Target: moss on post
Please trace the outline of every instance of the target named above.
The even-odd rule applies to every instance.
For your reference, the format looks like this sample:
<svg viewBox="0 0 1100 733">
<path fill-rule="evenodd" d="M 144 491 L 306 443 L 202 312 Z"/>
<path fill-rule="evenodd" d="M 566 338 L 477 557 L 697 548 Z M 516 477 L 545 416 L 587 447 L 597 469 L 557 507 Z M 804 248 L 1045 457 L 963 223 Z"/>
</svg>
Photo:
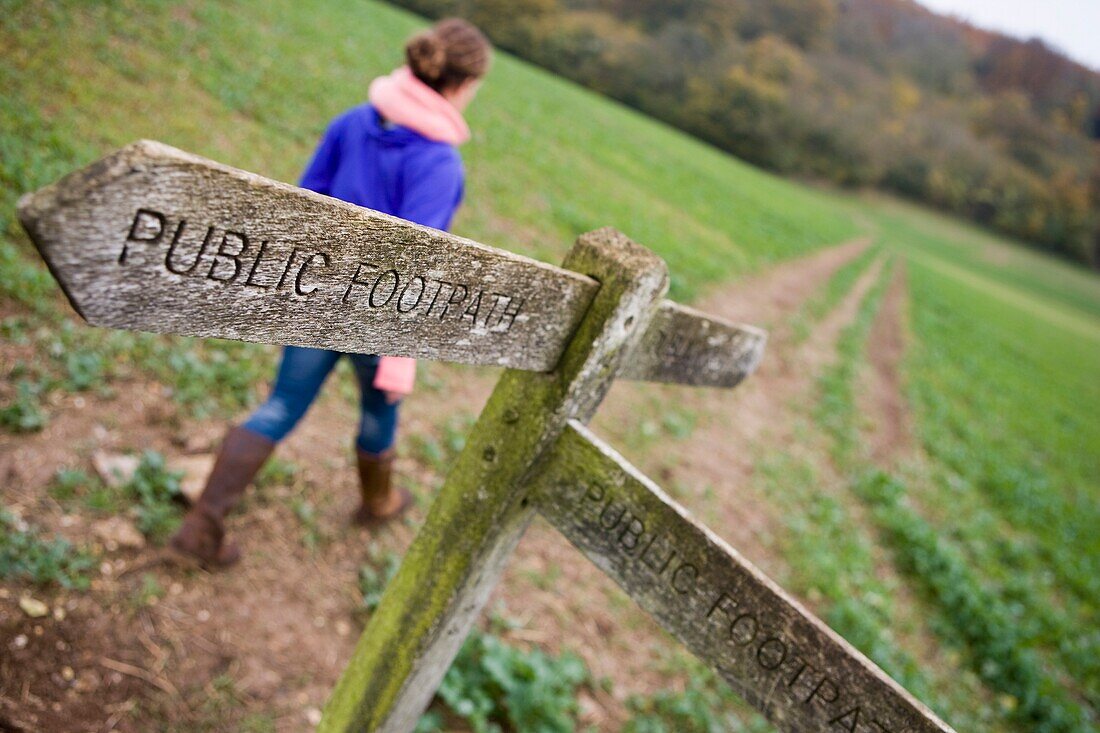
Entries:
<svg viewBox="0 0 1100 733">
<path fill-rule="evenodd" d="M 427 519 L 367 627 L 325 711 L 319 730 L 326 733 L 376 731 L 399 733 L 413 730 L 532 516 L 524 495 L 543 454 L 554 444 L 569 420 L 588 421 L 612 384 L 626 354 L 644 331 L 669 283 L 665 262 L 612 229 L 604 229 L 581 236 L 565 260 L 565 267 L 597 279 L 601 285 L 555 371 L 547 373 L 504 372 L 433 505 Z"/>
</svg>

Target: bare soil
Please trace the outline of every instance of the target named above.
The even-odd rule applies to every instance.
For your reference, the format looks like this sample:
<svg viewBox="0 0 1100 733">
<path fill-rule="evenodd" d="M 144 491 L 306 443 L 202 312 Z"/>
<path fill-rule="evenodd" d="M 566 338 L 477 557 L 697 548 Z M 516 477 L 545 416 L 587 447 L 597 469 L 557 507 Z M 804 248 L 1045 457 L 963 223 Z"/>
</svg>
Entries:
<svg viewBox="0 0 1100 733">
<path fill-rule="evenodd" d="M 909 411 L 902 384 L 901 363 L 906 351 L 907 331 L 904 313 L 905 295 L 905 271 L 902 263 L 895 271 L 869 335 L 867 351 L 870 363 L 864 382 L 865 388 L 860 395 L 860 412 L 871 420 L 870 429 L 866 432 L 870 457 L 874 463 L 890 469 L 913 451 Z"/>
<path fill-rule="evenodd" d="M 880 265 L 868 269 L 841 303 L 814 328 L 809 338 L 799 344 L 786 318 L 791 315 L 846 262 L 858 255 L 870 242 L 859 240 L 779 267 L 769 273 L 708 297 L 699 308 L 731 320 L 764 324 L 770 329 L 766 355 L 756 372 L 732 393 L 716 390 L 688 391 L 674 388 L 617 384 L 595 423 L 597 428 L 606 421 L 623 420 L 633 400 L 616 401 L 617 392 L 634 391 L 660 389 L 669 404 L 681 404 L 698 416 L 698 426 L 687 441 L 675 445 L 675 455 L 629 456 L 665 485 L 687 487 L 677 497 L 706 521 L 715 531 L 766 572 L 776 571 L 778 559 L 770 548 L 777 525 L 774 506 L 747 493 L 753 472 L 753 458 L 762 451 L 791 445 L 797 411 L 791 403 L 805 396 L 835 354 L 834 346 L 841 329 L 854 318 L 860 300 L 873 283 Z"/>
<path fill-rule="evenodd" d="M 308 731 L 346 661 L 365 619 L 356 585 L 358 570 L 375 549 L 401 553 L 412 539 L 441 476 L 405 449 L 398 461 L 399 479 L 419 500 L 407 519 L 372 534 L 348 524 L 358 498 L 350 451 L 356 412 L 345 385 L 331 385 L 297 431 L 278 450 L 300 468 L 292 482 L 253 493 L 230 523 L 246 554 L 241 564 L 229 572 L 185 571 L 162 562 L 159 549 L 102 551 L 103 563 L 90 591 L 80 593 L 5 583 L 0 588 L 0 731 L 239 730 L 250 716 L 273 716 L 279 731 Z M 770 573 L 781 566 L 770 546 L 779 526 L 773 508 L 749 490 L 753 455 L 761 450 L 788 450 L 795 437 L 793 401 L 803 398 L 834 353 L 835 340 L 878 271 L 877 265 L 861 278 L 851 294 L 799 344 L 785 320 L 842 265 L 868 245 L 863 240 L 829 249 L 712 294 L 698 307 L 728 318 L 770 327 L 769 351 L 758 372 L 733 392 L 628 384 L 617 385 L 595 421 L 596 432 L 618 436 L 631 429 L 641 413 L 672 404 L 695 415 L 694 431 L 667 451 L 668 441 L 643 442 L 622 451 L 746 555 Z M 486 610 L 519 620 L 519 627 L 502 635 L 514 641 L 579 652 L 597 678 L 610 679 L 612 693 L 594 685 L 581 700 L 587 724 L 616 731 L 625 717 L 625 697 L 679 685 L 683 667 L 676 646 L 606 578 L 545 524 L 537 521 L 526 535 Z M 153 448 L 175 455 L 212 448 L 225 426 L 190 420 L 165 399 L 159 385 L 137 381 L 118 386 L 117 397 L 63 396 L 50 408 L 51 419 L 45 431 L 28 437 L 0 434 L 0 499 L 31 522 L 79 543 L 95 545 L 90 517 L 49 497 L 47 487 L 58 467 L 88 465 L 91 451 Z M 478 413 L 497 375 L 490 370 L 428 365 L 426 385 L 403 407 L 403 435 L 438 435 L 448 415 Z M 52 614 L 32 620 L 18 606 L 22 594 L 46 601 Z M 14 346 L 0 343 L 0 366 L 11 367 Z M 314 510 L 310 520 L 300 518 L 303 501 Z"/>
</svg>

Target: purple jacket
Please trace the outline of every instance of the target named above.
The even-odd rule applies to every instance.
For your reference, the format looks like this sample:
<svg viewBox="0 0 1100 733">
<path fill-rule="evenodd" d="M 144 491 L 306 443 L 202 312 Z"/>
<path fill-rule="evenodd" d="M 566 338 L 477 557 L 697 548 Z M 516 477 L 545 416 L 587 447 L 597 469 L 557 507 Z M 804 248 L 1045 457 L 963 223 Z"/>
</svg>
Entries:
<svg viewBox="0 0 1100 733">
<path fill-rule="evenodd" d="M 377 111 L 369 103 L 348 110 L 332 121 L 300 181 L 301 187 L 420 224 L 443 230 L 447 229 L 463 197 L 464 189 L 464 172 L 457 148 L 445 143 L 433 141 L 405 127 L 383 124 Z"/>
</svg>

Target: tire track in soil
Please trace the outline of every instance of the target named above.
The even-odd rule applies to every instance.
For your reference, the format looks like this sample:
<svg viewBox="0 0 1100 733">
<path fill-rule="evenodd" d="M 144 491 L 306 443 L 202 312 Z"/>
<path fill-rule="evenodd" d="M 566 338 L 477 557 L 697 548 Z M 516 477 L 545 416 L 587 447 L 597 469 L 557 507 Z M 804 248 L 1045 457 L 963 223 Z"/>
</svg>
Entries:
<svg viewBox="0 0 1100 733">
<path fill-rule="evenodd" d="M 864 433 L 870 459 L 884 469 L 892 469 L 913 452 L 913 438 L 910 415 L 901 377 L 901 364 L 907 348 L 908 332 L 905 326 L 906 280 L 905 264 L 903 260 L 897 265 L 879 311 L 871 327 L 865 352 L 870 364 L 863 374 L 865 386 L 858 398 L 859 413 L 869 417 L 872 425 Z"/>
<path fill-rule="evenodd" d="M 856 392 L 857 412 L 866 420 L 860 432 L 865 460 L 887 472 L 902 469 L 908 462 L 921 460 L 920 451 L 915 441 L 910 410 L 903 383 L 901 370 L 910 339 L 906 309 L 908 301 L 906 259 L 899 258 L 867 338 L 862 355 L 865 362 L 858 375 L 865 388 Z M 944 676 L 967 674 L 956 657 L 946 650 L 922 610 L 924 603 L 895 565 L 892 551 L 877 540 L 873 548 L 877 576 L 891 585 L 895 592 L 894 606 L 899 617 L 905 617 L 904 628 L 893 629 L 900 645 L 915 657 L 922 669 L 949 670 Z M 867 516 L 870 510 L 861 502 L 850 503 L 855 523 L 865 527 L 875 527 L 874 521 Z"/>
<path fill-rule="evenodd" d="M 860 431 L 862 459 L 888 471 L 900 469 L 909 462 L 920 458 L 913 434 L 910 410 L 903 386 L 901 367 L 910 340 L 907 313 L 906 263 L 902 257 L 896 263 L 861 353 L 864 363 L 856 378 L 863 388 L 855 390 L 857 413 L 863 421 Z M 922 601 L 895 565 L 892 552 L 876 538 L 872 548 L 876 577 L 892 588 L 895 626 L 892 631 L 899 646 L 914 657 L 922 669 L 939 670 L 942 678 L 947 679 L 967 673 L 957 656 L 947 650 L 929 624 Z M 828 459 L 818 465 L 821 490 L 834 494 L 848 509 L 852 525 L 867 528 L 874 539 L 876 522 L 869 516 L 870 508 L 850 494 L 842 477 L 832 461 Z M 991 694 L 986 704 L 994 705 Z"/>
</svg>

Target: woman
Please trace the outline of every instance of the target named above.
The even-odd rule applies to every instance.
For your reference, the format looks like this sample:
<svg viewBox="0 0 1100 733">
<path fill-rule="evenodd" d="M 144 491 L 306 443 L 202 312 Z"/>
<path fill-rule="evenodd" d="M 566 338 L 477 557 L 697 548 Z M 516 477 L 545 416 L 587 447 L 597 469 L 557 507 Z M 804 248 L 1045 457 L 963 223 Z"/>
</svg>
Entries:
<svg viewBox="0 0 1100 733">
<path fill-rule="evenodd" d="M 489 68 L 491 47 L 477 27 L 458 19 L 447 19 L 410 40 L 406 46 L 407 65 L 371 82 L 368 103 L 347 111 L 331 123 L 300 183 L 302 187 L 432 227 L 446 230 L 462 198 L 464 175 L 457 147 L 470 138 L 462 114 Z M 286 346 L 270 398 L 243 423 L 228 432 L 202 494 L 171 541 L 172 548 L 209 566 L 225 566 L 239 560 L 239 550 L 225 539 L 224 519 L 276 446 L 301 419 L 341 355 L 351 359 L 361 389 L 361 421 L 356 446 L 363 501 L 354 518 L 367 526 L 395 517 L 410 505 L 410 494 L 392 488 L 391 473 L 399 400 L 412 389 L 414 360 L 353 354 Z"/>
</svg>

